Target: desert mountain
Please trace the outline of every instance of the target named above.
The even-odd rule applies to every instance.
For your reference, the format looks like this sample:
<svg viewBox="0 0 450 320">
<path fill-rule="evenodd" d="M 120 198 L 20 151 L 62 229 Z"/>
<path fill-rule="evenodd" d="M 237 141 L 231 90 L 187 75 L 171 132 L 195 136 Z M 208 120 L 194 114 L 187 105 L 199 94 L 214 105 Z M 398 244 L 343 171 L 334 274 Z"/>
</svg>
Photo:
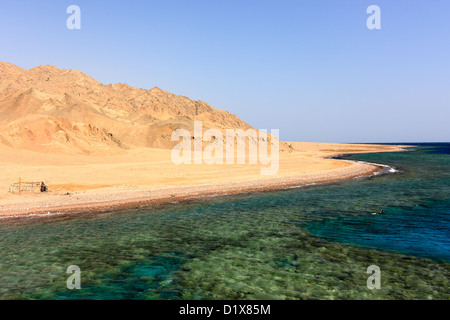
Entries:
<svg viewBox="0 0 450 320">
<path fill-rule="evenodd" d="M 11 147 L 36 151 L 97 154 L 104 153 L 113 153 L 132 148 L 144 147 L 161 148 L 171 148 L 176 142 L 171 142 L 171 135 L 174 129 L 183 128 L 193 132 L 194 120 L 202 120 L 204 130 L 211 128 L 225 129 L 230 128 L 238 128 L 247 129 L 251 127 L 236 116 L 225 111 L 216 109 L 202 101 L 194 101 L 186 97 L 170 93 L 155 87 L 150 90 L 139 89 L 123 84 L 104 85 L 82 72 L 68 69 L 62 69 L 52 66 L 40 66 L 27 70 L 8 63 L 0 62 L 0 143 Z"/>
</svg>

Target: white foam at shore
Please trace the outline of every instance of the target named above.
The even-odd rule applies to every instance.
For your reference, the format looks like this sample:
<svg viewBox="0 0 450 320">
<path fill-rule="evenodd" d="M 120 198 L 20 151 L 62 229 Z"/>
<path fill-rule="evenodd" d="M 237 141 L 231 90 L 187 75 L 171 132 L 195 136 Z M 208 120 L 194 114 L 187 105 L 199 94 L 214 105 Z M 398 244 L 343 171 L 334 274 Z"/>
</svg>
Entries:
<svg viewBox="0 0 450 320">
<path fill-rule="evenodd" d="M 48 213 L 44 213 L 32 214 L 34 213 L 26 214 L 20 214 L 12 215 L 0 216 L 0 220 L 3 219 L 19 218 L 24 219 L 30 218 L 47 217 L 63 215 L 66 215 L 71 214 L 76 212 L 46 212 Z"/>
<path fill-rule="evenodd" d="M 362 161 L 356 160 L 354 162 L 366 164 L 378 166 L 382 167 L 387 168 L 390 173 L 395 173 L 400 171 L 397 170 L 393 167 L 388 165 L 376 163 Z M 373 174 L 375 175 L 380 174 L 377 172 Z M 348 160 L 351 161 L 353 160 Z"/>
</svg>

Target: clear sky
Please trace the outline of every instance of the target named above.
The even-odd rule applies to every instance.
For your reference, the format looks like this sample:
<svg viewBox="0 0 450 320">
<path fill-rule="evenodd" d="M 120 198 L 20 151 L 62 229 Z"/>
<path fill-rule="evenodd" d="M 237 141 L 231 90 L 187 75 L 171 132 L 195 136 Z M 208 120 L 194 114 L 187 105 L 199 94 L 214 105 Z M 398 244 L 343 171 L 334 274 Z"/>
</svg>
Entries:
<svg viewBox="0 0 450 320">
<path fill-rule="evenodd" d="M 280 129 L 280 139 L 285 140 L 328 142 L 403 142 L 450 141 L 450 1 L 374 0 L 272 0 L 177 0 L 113 1 L 55 0 L 49 1 L 1 0 L 0 5 L 0 59 L 28 69 L 38 65 L 49 64 L 83 71 L 104 84 L 123 82 L 133 86 L 148 89 L 157 86 L 165 90 L 209 103 L 214 107 L 230 111 L 255 127 L 262 129 Z M 381 8 L 381 30 L 370 30 L 366 27 L 367 7 L 373 3 Z M 66 27 L 67 7 L 73 4 L 81 7 L 81 30 L 70 30 Z"/>
</svg>

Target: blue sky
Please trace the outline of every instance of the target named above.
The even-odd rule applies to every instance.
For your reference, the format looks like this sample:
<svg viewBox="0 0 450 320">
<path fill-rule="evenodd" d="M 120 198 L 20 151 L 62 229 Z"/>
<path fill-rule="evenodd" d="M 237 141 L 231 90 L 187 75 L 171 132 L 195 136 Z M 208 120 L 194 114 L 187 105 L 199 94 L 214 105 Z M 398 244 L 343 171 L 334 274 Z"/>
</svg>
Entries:
<svg viewBox="0 0 450 320">
<path fill-rule="evenodd" d="M 214 107 L 230 111 L 255 127 L 263 129 L 279 129 L 282 140 L 329 142 L 401 142 L 450 141 L 450 1 L 308 0 L 238 0 L 83 1 L 48 1 L 2 0 L 0 4 L 0 60 L 26 68 L 47 64 L 83 71 L 104 84 L 123 82 L 137 87 L 149 89 L 156 86 L 168 91 L 208 102 Z M 81 8 L 81 30 L 68 30 L 66 8 L 73 3 Z M 373 3 L 381 8 L 381 30 L 368 30 L 366 8 Z"/>
</svg>

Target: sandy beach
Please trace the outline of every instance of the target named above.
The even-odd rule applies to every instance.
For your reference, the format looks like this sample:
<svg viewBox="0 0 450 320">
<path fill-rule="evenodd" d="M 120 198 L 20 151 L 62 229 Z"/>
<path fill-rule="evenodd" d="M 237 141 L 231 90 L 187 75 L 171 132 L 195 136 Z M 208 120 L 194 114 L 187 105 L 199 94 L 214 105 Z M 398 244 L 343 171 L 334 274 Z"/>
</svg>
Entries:
<svg viewBox="0 0 450 320">
<path fill-rule="evenodd" d="M 176 165 L 172 163 L 169 149 L 153 149 L 149 148 L 133 149 L 118 155 L 97 155 L 55 154 L 13 149 L 2 147 L 0 161 L 3 174 L 0 178 L 0 217 L 22 216 L 33 214 L 51 214 L 67 212 L 82 213 L 175 202 L 192 198 L 196 198 L 281 189 L 346 180 L 369 176 L 385 168 L 377 166 L 329 158 L 339 155 L 353 153 L 388 152 L 405 150 L 400 146 L 289 142 L 289 149 L 280 152 L 280 167 L 278 173 L 272 176 L 260 176 L 260 165 Z M 19 177 L 24 181 L 45 181 L 49 187 L 49 191 L 45 193 L 35 192 L 24 192 L 20 195 L 9 193 L 10 184 L 18 182 Z"/>
</svg>

